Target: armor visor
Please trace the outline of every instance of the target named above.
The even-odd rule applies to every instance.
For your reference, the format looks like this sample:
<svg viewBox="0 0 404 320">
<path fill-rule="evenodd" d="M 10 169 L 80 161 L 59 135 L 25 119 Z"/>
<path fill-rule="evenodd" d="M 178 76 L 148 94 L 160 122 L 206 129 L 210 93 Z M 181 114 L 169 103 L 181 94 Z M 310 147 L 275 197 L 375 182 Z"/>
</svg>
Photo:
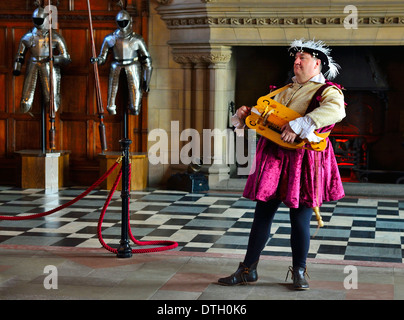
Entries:
<svg viewBox="0 0 404 320">
<path fill-rule="evenodd" d="M 128 20 L 119 20 L 121 21 L 117 21 L 117 23 L 120 29 L 125 29 L 128 25 L 130 21 Z"/>
<path fill-rule="evenodd" d="M 43 26 L 45 19 L 43 18 L 33 18 L 33 22 L 35 26 L 35 27 L 39 28 Z"/>
</svg>

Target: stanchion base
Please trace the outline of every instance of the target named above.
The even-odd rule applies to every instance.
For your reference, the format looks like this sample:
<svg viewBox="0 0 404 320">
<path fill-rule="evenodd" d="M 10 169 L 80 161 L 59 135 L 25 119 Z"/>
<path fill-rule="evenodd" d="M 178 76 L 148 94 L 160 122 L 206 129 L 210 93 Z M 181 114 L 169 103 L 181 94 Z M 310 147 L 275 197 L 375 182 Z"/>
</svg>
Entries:
<svg viewBox="0 0 404 320">
<path fill-rule="evenodd" d="M 132 257 L 132 250 L 128 242 L 122 243 L 122 240 L 120 244 L 120 245 L 117 250 L 117 257 L 120 258 L 128 258 Z"/>
</svg>

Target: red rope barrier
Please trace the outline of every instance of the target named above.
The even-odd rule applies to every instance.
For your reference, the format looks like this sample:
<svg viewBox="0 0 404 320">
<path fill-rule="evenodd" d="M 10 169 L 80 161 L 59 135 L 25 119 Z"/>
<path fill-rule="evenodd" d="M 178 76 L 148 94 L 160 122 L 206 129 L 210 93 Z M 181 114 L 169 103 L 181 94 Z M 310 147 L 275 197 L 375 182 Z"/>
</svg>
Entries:
<svg viewBox="0 0 404 320">
<path fill-rule="evenodd" d="M 115 162 L 113 166 L 105 173 L 91 186 L 85 191 L 77 197 L 74 199 L 65 204 L 51 210 L 44 212 L 30 215 L 22 216 L 0 216 L 0 220 L 25 220 L 32 219 L 45 216 L 54 213 L 67 207 L 75 203 L 84 197 L 88 194 L 97 186 L 103 181 L 104 181 L 107 176 L 115 169 L 119 162 Z"/>
<path fill-rule="evenodd" d="M 23 216 L 0 216 L 0 220 L 25 220 L 32 219 L 49 215 L 65 208 L 75 203 L 86 196 L 88 194 L 97 186 L 108 177 L 121 161 L 118 161 L 113 164 L 110 169 L 106 172 L 91 186 L 85 191 L 74 199 L 65 204 L 51 210 L 45 212 Z M 132 249 L 132 253 L 140 253 L 155 252 L 169 250 L 176 248 L 179 244 L 177 242 L 165 240 L 145 241 L 138 241 L 133 235 L 130 226 L 129 208 L 128 211 L 129 235 L 131 239 L 135 244 L 140 246 L 151 245 L 165 245 L 162 247 L 136 249 Z M 104 248 L 113 253 L 117 253 L 117 249 L 114 249 L 106 244 L 102 237 L 102 225 L 105 214 L 112 197 L 122 176 L 122 168 L 121 168 L 104 204 L 97 226 L 97 233 L 99 241 Z M 131 173 L 129 173 L 129 182 L 130 178 Z"/>
<path fill-rule="evenodd" d="M 129 209 L 128 210 L 128 229 L 129 235 L 131 239 L 135 244 L 140 246 L 153 245 L 165 245 L 161 247 L 150 248 L 136 249 L 131 249 L 132 253 L 145 253 L 162 251 L 174 249 L 178 246 L 177 242 L 166 240 L 140 241 L 135 238 L 132 233 L 130 225 Z M 108 206 L 120 180 L 122 175 L 122 167 L 113 185 L 102 210 L 98 223 L 97 228 L 97 232 L 98 238 L 102 246 L 107 250 L 113 253 L 117 254 L 117 249 L 115 249 L 106 244 L 102 237 L 102 225 L 105 214 Z M 128 181 L 130 181 L 131 172 L 130 171 Z M 131 170 L 131 166 L 129 166 L 130 170 Z M 129 203 L 127 207 L 129 208 Z"/>
</svg>

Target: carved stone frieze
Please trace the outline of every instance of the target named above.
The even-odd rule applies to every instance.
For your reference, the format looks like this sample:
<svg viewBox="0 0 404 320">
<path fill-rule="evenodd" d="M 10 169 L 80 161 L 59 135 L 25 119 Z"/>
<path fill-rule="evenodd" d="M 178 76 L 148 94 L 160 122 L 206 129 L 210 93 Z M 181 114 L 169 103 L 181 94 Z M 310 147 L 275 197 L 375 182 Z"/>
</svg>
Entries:
<svg viewBox="0 0 404 320">
<path fill-rule="evenodd" d="M 173 0 L 157 0 L 157 2 L 161 5 L 167 5 L 171 4 Z"/>
<path fill-rule="evenodd" d="M 249 17 L 208 17 L 176 18 L 164 18 L 168 28 L 177 28 L 197 26 L 214 27 L 224 27 L 222 26 L 233 27 L 253 26 L 260 27 L 270 27 L 305 26 L 323 26 L 327 25 L 332 26 L 340 26 L 344 25 L 344 20 L 346 16 L 336 16 L 332 17 L 266 17 L 268 18 L 260 17 L 255 18 Z M 358 26 L 389 25 L 404 26 L 404 15 L 398 16 L 374 17 L 371 16 L 365 17 L 358 17 Z"/>
<path fill-rule="evenodd" d="M 215 64 L 225 64 L 229 62 L 231 57 L 231 53 L 225 54 L 215 54 L 213 53 L 209 54 L 187 53 L 176 53 L 178 54 L 174 54 L 174 61 L 181 64 L 189 64 L 187 63 L 196 64 L 204 64 L 208 65 Z"/>
<path fill-rule="evenodd" d="M 321 5 L 315 5 L 314 1 L 302 0 L 295 6 L 289 6 L 278 0 L 249 1 L 245 0 L 222 1 L 192 0 L 187 1 L 179 0 L 173 0 L 170 6 L 159 6 L 155 9 L 170 31 L 169 45 L 205 44 L 230 46 L 249 45 L 287 45 L 296 37 L 317 37 L 339 45 L 349 44 L 372 45 L 376 44 L 391 45 L 403 44 L 402 30 L 404 26 L 404 3 L 400 0 L 390 0 L 389 5 L 384 6 L 376 0 L 370 0 L 357 5 L 355 14 L 344 7 L 339 0 L 331 0 L 331 6 Z M 188 53 L 182 56 L 178 53 L 176 59 L 184 64 L 197 58 L 190 58 Z M 215 54 L 198 60 L 212 61 L 225 60 L 222 55 Z M 363 32 L 366 28 L 370 32 Z"/>
</svg>

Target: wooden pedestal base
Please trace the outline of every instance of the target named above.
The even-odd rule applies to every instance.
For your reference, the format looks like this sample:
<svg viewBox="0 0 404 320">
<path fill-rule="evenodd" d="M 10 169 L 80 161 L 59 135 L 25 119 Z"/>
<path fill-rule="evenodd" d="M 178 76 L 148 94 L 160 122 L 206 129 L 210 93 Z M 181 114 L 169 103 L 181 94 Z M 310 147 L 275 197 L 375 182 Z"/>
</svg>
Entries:
<svg viewBox="0 0 404 320">
<path fill-rule="evenodd" d="M 58 192 L 59 188 L 65 185 L 67 182 L 69 166 L 69 151 L 58 151 L 44 154 L 39 150 L 23 150 L 15 152 L 20 156 L 19 176 L 20 186 L 22 188 L 32 188 L 45 189 L 45 193 L 53 193 Z"/>
<path fill-rule="evenodd" d="M 131 173 L 130 190 L 143 190 L 147 187 L 148 167 L 148 158 L 146 153 L 130 153 Z M 100 162 L 100 176 L 106 172 L 116 161 L 122 154 L 121 152 L 107 152 L 104 154 L 99 154 Z M 119 166 L 100 184 L 101 189 L 111 190 L 119 171 L 121 165 L 117 165 Z M 122 190 L 121 181 L 118 185 L 117 190 Z"/>
</svg>

